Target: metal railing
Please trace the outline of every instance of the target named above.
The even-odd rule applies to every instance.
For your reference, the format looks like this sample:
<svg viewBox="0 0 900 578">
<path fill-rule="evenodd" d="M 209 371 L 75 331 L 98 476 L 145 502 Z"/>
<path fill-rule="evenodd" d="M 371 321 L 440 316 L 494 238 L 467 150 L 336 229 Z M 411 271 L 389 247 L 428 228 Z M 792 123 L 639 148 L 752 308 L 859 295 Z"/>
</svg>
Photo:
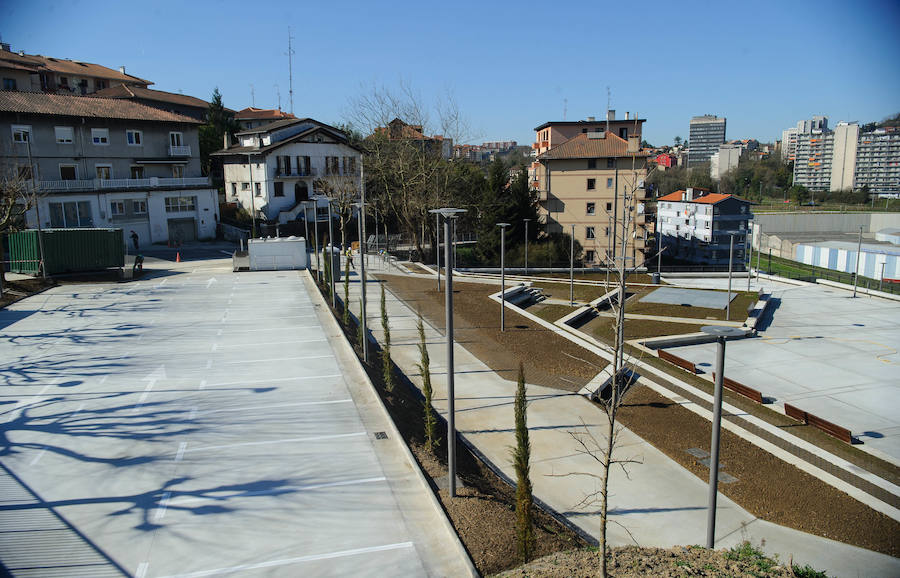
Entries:
<svg viewBox="0 0 900 578">
<path fill-rule="evenodd" d="M 209 186 L 210 182 L 209 177 L 181 177 L 177 178 L 152 177 L 137 179 L 90 179 L 39 181 L 39 187 L 40 191 L 80 191 L 110 189 L 122 189 L 168 187 Z"/>
<path fill-rule="evenodd" d="M 289 171 L 282 169 L 274 168 L 274 177 L 308 177 L 317 175 L 317 171 L 315 167 L 310 167 L 303 170 L 293 170 Z"/>
<path fill-rule="evenodd" d="M 191 146 L 178 146 L 170 145 L 168 148 L 169 156 L 186 157 L 191 157 Z"/>
</svg>

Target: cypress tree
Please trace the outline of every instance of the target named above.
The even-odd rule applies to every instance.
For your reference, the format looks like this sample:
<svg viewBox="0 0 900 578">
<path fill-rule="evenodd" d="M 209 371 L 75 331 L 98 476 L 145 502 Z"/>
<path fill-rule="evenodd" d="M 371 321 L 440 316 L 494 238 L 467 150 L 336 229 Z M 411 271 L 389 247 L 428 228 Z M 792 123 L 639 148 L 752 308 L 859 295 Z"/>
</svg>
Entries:
<svg viewBox="0 0 900 578">
<path fill-rule="evenodd" d="M 533 551 L 535 539 L 533 525 L 533 502 L 532 487 L 529 476 L 530 464 L 530 443 L 527 422 L 526 390 L 523 365 L 520 361 L 514 407 L 516 447 L 513 451 L 513 463 L 517 478 L 516 493 L 516 531 L 517 551 L 520 557 L 524 562 L 528 562 Z"/>
<path fill-rule="evenodd" d="M 418 313 L 418 331 L 420 340 L 419 347 L 421 360 L 418 366 L 422 376 L 423 382 L 423 392 L 425 397 L 424 410 L 424 424 L 425 446 L 427 451 L 433 452 L 437 443 L 436 434 L 436 418 L 434 414 L 432 403 L 432 397 L 433 393 L 430 374 L 430 360 L 426 345 L 426 341 L 421 312 Z"/>
<path fill-rule="evenodd" d="M 394 384 L 390 352 L 391 340 L 386 305 L 384 283 L 381 284 L 381 320 L 384 337 L 384 341 L 381 353 L 383 378 L 386 391 L 393 392 Z"/>
</svg>

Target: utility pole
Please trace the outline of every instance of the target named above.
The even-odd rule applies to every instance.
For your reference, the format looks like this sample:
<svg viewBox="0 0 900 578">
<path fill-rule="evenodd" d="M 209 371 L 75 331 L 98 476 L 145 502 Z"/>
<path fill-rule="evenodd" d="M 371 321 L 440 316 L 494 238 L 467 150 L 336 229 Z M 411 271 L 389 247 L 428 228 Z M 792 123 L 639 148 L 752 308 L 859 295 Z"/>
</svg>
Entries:
<svg viewBox="0 0 900 578">
<path fill-rule="evenodd" d="M 435 236 L 436 242 L 435 247 L 436 261 L 437 279 L 438 291 L 440 292 L 441 288 L 441 284 L 440 259 L 440 225 L 439 221 L 440 215 L 438 212 L 435 212 Z"/>
<path fill-rule="evenodd" d="M 752 241 L 753 233 L 751 224 L 749 240 L 749 255 L 747 269 L 747 278 L 748 276 L 747 291 L 750 292 L 752 273 L 751 275 L 752 265 L 752 256 L 753 252 Z"/>
<path fill-rule="evenodd" d="M 497 223 L 497 226 L 501 228 L 501 325 L 500 323 L 501 332 L 505 331 L 505 234 L 506 228 L 511 224 L 507 223 Z"/>
<path fill-rule="evenodd" d="M 40 256 L 39 270 L 41 271 L 42 279 L 46 280 L 47 277 L 44 256 L 44 250 L 41 220 L 39 202 L 35 187 L 35 179 L 34 166 L 32 158 L 31 141 L 31 132 L 26 132 L 26 139 L 28 155 L 32 197 L 35 206 L 38 234 L 38 240 Z M 3 267 L 2 263 L 0 263 L 0 267 Z"/>
<path fill-rule="evenodd" d="M 330 274 L 330 288 L 331 292 L 332 308 L 336 308 L 335 275 L 333 255 L 334 248 L 333 231 L 332 204 L 330 199 L 328 205 L 328 217 L 329 221 L 328 230 L 329 237 L 328 252 L 327 256 Z M 340 259 L 338 259 L 338 265 L 340 265 Z"/>
<path fill-rule="evenodd" d="M 729 254 L 728 277 L 728 290 L 726 310 L 726 320 L 730 322 L 730 312 L 732 279 L 733 261 L 733 250 L 734 234 L 730 235 Z"/>
<path fill-rule="evenodd" d="M 862 236 L 863 230 L 863 226 L 860 226 L 859 229 L 858 246 L 857 250 L 856 263 L 854 274 L 854 286 L 853 297 L 855 298 L 857 295 L 857 289 L 859 273 L 859 268 L 861 249 Z"/>
<path fill-rule="evenodd" d="M 525 242 L 524 259 L 524 263 L 525 275 L 528 276 L 528 222 L 532 219 L 524 218 L 525 234 Z"/>
<path fill-rule="evenodd" d="M 247 155 L 250 186 L 251 206 L 251 222 L 252 226 L 251 233 L 251 238 L 256 239 L 256 224 L 255 201 L 255 191 L 252 173 L 252 166 L 251 155 Z M 249 245 L 248 250 L 249 252 Z"/>
<path fill-rule="evenodd" d="M 570 305 L 574 305 L 574 246 L 575 224 L 571 224 L 570 251 Z"/>
<path fill-rule="evenodd" d="M 365 248 L 365 188 L 364 167 L 362 162 L 360 162 L 360 176 L 361 196 L 359 220 L 359 233 L 360 237 L 359 241 L 360 263 L 361 301 L 361 319 L 363 335 L 363 361 L 368 364 L 368 345 L 366 311 L 366 287 L 367 283 L 365 271 L 365 261 L 366 257 Z"/>
</svg>

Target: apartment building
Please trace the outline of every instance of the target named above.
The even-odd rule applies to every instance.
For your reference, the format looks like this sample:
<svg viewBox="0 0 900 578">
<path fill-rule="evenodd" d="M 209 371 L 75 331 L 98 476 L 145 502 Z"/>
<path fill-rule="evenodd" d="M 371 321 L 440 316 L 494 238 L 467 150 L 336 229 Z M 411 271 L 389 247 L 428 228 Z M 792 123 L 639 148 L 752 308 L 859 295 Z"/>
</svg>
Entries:
<svg viewBox="0 0 900 578">
<path fill-rule="evenodd" d="M 145 88 L 153 82 L 126 74 L 124 65 L 115 70 L 101 65 L 67 59 L 25 54 L 24 51 L 12 52 L 9 44 L 2 43 L 0 47 L 0 77 L 3 91 L 43 92 L 61 94 L 87 95 L 120 84 Z"/>
<path fill-rule="evenodd" d="M 264 109 L 250 107 L 239 110 L 235 114 L 235 120 L 242 128 L 247 130 L 257 128 L 276 121 L 292 119 L 296 119 L 295 115 L 276 109 Z"/>
<path fill-rule="evenodd" d="M 310 118 L 280 120 L 237 133 L 237 143 L 231 143 L 229 135 L 225 136 L 225 148 L 212 154 L 222 159 L 225 179 L 226 201 L 233 203 L 248 211 L 255 211 L 258 218 L 272 222 L 284 223 L 305 217 L 306 202 L 315 201 L 319 220 L 327 212 L 328 198 L 320 187 L 327 182 L 347 190 L 358 191 L 362 159 L 361 150 L 349 144 L 348 136 L 340 130 Z"/>
<path fill-rule="evenodd" d="M 718 150 L 710 158 L 710 175 L 712 179 L 717 181 L 721 179 L 728 171 L 738 167 L 740 159 L 744 150 L 744 146 L 739 143 L 727 143 L 719 146 Z"/>
<path fill-rule="evenodd" d="M 406 141 L 418 143 L 428 153 L 438 155 L 444 159 L 450 159 L 454 152 L 453 139 L 438 135 L 428 136 L 424 134 L 424 126 L 410 124 L 396 117 L 384 127 L 377 127 L 373 134 L 391 141 Z"/>
<path fill-rule="evenodd" d="M 201 175 L 197 120 L 126 100 L 26 92 L 0 92 L 0 145 L 9 168 L 28 180 L 37 193 L 42 227 L 121 227 L 126 235 L 135 230 L 142 242 L 165 243 L 171 240 L 189 241 L 214 237 L 218 218 L 217 193 Z M 37 226 L 37 211 L 33 209 L 26 214 L 28 227 Z"/>
<path fill-rule="evenodd" d="M 871 191 L 884 195 L 900 195 L 900 129 L 893 127 L 887 127 L 860 134 L 856 152 L 855 188 L 860 189 L 866 186 Z"/>
<path fill-rule="evenodd" d="M 156 108 L 177 114 L 190 117 L 201 122 L 205 122 L 209 108 L 209 102 L 192 96 L 131 85 L 119 84 L 95 92 L 93 96 L 108 98 L 126 99 Z M 232 110 L 226 108 L 225 111 L 234 114 Z"/>
<path fill-rule="evenodd" d="M 711 115 L 693 117 L 690 121 L 689 136 L 688 166 L 694 166 L 709 161 L 710 157 L 717 152 L 719 146 L 725 143 L 726 127 L 726 119 Z"/>
<path fill-rule="evenodd" d="M 707 189 L 690 188 L 657 198 L 657 228 L 660 246 L 664 251 L 665 258 L 694 265 L 716 266 L 727 267 L 729 262 L 729 249 L 733 238 L 732 266 L 737 269 L 742 268 L 744 262 L 749 223 L 753 216 L 750 210 L 750 202 L 728 194 L 712 193 Z"/>
<path fill-rule="evenodd" d="M 599 266 L 607 263 L 615 245 L 615 256 L 622 256 L 622 226 L 626 227 L 624 255 L 628 266 L 643 264 L 645 252 L 651 250 L 653 224 L 649 223 L 645 204 L 647 196 L 642 184 L 647 175 L 649 152 L 640 150 L 640 131 L 627 135 L 627 140 L 610 131 L 605 131 L 605 123 L 591 123 L 587 132 L 576 131 L 572 138 L 551 147 L 537 157 L 534 187 L 538 190 L 540 205 L 539 215 L 546 234 L 559 233 L 573 234 L 584 250 L 585 266 Z M 548 130 L 548 141 L 554 129 L 542 125 L 537 132 Z M 564 129 L 571 130 L 579 125 L 565 125 Z"/>
</svg>

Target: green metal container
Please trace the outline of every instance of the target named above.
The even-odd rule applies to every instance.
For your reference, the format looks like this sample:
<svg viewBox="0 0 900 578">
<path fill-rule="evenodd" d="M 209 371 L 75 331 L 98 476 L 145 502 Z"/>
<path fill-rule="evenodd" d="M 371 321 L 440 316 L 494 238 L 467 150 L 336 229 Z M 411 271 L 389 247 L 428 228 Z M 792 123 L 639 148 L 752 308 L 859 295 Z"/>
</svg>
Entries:
<svg viewBox="0 0 900 578">
<path fill-rule="evenodd" d="M 125 247 L 122 229 L 73 228 L 71 229 L 43 229 L 42 234 L 46 275 L 91 271 L 124 266 Z M 9 235 L 10 272 L 35 275 L 39 275 L 40 247 L 37 229 L 29 229 Z"/>
</svg>

